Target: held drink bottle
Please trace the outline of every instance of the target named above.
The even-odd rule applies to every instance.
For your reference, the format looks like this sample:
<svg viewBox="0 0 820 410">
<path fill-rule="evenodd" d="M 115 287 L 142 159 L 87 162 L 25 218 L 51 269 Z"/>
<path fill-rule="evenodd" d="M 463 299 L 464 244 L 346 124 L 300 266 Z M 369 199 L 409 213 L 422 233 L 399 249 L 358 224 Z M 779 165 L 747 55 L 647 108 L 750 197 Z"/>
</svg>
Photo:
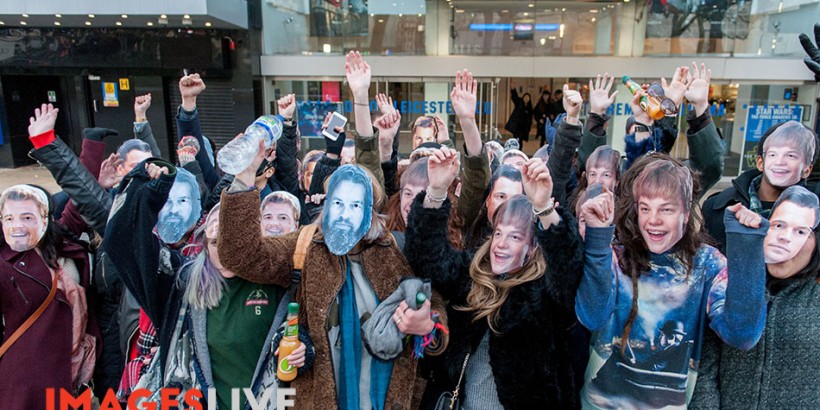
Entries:
<svg viewBox="0 0 820 410">
<path fill-rule="evenodd" d="M 279 360 L 277 368 L 277 377 L 280 381 L 287 382 L 294 380 L 297 375 L 297 368 L 288 363 L 287 356 L 289 355 L 301 345 L 298 339 L 298 319 L 299 303 L 288 303 L 288 313 L 284 336 L 281 341 L 279 347 Z"/>
<path fill-rule="evenodd" d="M 256 120 L 245 130 L 244 135 L 231 141 L 218 151 L 217 158 L 220 168 L 225 172 L 229 174 L 235 175 L 241 172 L 251 164 L 258 151 L 258 142 L 263 139 L 265 148 L 268 148 L 279 139 L 282 133 L 283 127 L 282 121 L 278 117 L 269 115 L 263 115 Z"/>
<path fill-rule="evenodd" d="M 654 120 L 659 120 L 668 115 L 673 115 L 677 114 L 677 108 L 673 101 L 665 97 L 663 89 L 661 85 L 657 83 L 652 83 L 647 91 L 646 95 L 642 96 L 640 100 L 640 107 Z M 643 88 L 628 76 L 622 76 L 623 83 L 633 95 Z"/>
</svg>

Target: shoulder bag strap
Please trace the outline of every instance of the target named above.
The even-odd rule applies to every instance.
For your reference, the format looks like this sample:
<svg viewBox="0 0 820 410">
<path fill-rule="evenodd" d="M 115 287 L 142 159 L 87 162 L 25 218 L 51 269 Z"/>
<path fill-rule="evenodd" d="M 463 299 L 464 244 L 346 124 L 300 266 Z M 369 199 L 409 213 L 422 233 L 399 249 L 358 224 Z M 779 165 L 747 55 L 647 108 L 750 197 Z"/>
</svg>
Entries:
<svg viewBox="0 0 820 410">
<path fill-rule="evenodd" d="M 0 346 L 0 357 L 1 359 L 11 346 L 39 319 L 56 296 L 58 284 L 58 272 L 53 272 L 52 287 L 47 297 L 44 301 L 30 317 L 9 337 L 7 341 Z"/>
<path fill-rule="evenodd" d="M 459 379 L 453 393 L 450 405 L 450 410 L 454 409 L 455 404 L 458 400 L 459 393 L 461 386 L 462 381 L 466 370 L 467 365 L 470 355 L 469 351 L 464 360 L 462 369 L 460 374 Z"/>
<path fill-rule="evenodd" d="M 277 329 L 284 320 L 287 313 L 287 306 L 294 298 L 296 290 L 301 280 L 301 273 L 308 248 L 317 229 L 317 225 L 311 224 L 303 227 L 299 234 L 293 258 L 293 262 L 292 283 L 280 302 L 277 307 L 274 318 L 274 323 Z"/>
</svg>

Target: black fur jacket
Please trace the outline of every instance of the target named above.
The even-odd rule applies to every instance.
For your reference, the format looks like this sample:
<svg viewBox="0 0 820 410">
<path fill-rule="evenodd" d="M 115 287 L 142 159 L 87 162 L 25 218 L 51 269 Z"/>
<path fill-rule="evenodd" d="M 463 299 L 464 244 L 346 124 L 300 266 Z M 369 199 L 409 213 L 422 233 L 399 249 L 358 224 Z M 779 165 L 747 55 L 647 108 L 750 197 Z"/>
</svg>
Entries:
<svg viewBox="0 0 820 410">
<path fill-rule="evenodd" d="M 558 208 L 561 223 L 546 230 L 535 227 L 539 248 L 546 258 L 548 269 L 540 279 L 513 288 L 501 310 L 497 327 L 499 333 L 490 332 L 489 347 L 490 361 L 500 403 L 507 409 L 554 408 L 566 409 L 579 408 L 579 396 L 580 386 L 576 386 L 567 330 L 575 321 L 574 300 L 583 273 L 584 253 L 583 243 L 578 231 L 576 221 L 568 211 Z M 450 339 L 448 348 L 444 355 L 446 372 L 452 389 L 456 386 L 467 352 L 474 351 L 489 328 L 486 320 L 472 321 L 472 313 L 456 310 L 454 306 L 464 306 L 473 281 L 468 273 L 473 253 L 452 249 L 447 239 L 447 221 L 451 206 L 448 199 L 439 209 L 423 208 L 424 191 L 414 200 L 408 220 L 406 236 L 405 256 L 417 276 L 432 280 L 433 288 L 449 301 L 448 312 Z"/>
</svg>

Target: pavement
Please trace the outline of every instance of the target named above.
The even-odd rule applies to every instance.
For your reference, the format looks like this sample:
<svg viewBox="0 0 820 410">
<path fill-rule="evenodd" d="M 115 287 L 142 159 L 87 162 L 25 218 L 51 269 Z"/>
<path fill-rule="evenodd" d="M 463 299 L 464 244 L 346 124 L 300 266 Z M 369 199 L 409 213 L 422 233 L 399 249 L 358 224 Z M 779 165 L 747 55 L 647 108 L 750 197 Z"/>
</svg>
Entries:
<svg viewBox="0 0 820 410">
<path fill-rule="evenodd" d="M 61 190 L 48 170 L 42 166 L 36 165 L 29 165 L 31 166 L 20 167 L 12 169 L 10 168 L 4 169 L 0 167 L 0 192 L 9 187 L 20 184 L 35 184 L 43 187 L 53 194 Z"/>
</svg>

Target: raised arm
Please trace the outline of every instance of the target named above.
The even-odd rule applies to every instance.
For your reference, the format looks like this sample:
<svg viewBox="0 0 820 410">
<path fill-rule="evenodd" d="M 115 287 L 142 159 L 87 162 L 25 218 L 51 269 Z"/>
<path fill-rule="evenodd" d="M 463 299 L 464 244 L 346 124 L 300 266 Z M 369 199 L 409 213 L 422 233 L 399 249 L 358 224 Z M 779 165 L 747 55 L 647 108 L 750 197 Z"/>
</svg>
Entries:
<svg viewBox="0 0 820 410">
<path fill-rule="evenodd" d="M 700 69 L 693 61 L 689 84 L 685 96 L 694 109 L 689 111 L 686 118 L 689 127 L 687 133 L 688 139 L 690 167 L 700 172 L 700 196 L 704 194 L 716 183 L 720 180 L 724 167 L 723 147 L 720 141 L 720 137 L 710 115 L 708 98 L 711 70 L 707 70 L 702 63 Z"/>
<path fill-rule="evenodd" d="M 584 274 L 577 292 L 575 304 L 576 313 L 579 320 L 587 329 L 593 332 L 603 327 L 610 319 L 614 311 L 616 302 L 618 281 L 611 243 L 613 239 L 615 228 L 612 224 L 614 217 L 614 197 L 611 192 L 605 191 L 605 193 L 587 201 L 583 205 L 581 210 L 586 222 Z"/>
<path fill-rule="evenodd" d="M 590 111 L 585 124 L 581 142 L 578 148 L 579 158 L 579 167 L 583 171 L 585 167 L 587 159 L 597 147 L 605 145 L 607 136 L 606 131 L 606 123 L 610 118 L 606 113 L 609 108 L 613 103 L 618 92 L 617 90 L 611 94 L 609 94 L 616 78 L 606 73 L 602 76 L 598 74 L 595 81 L 589 80 L 589 99 Z"/>
<path fill-rule="evenodd" d="M 557 202 L 561 204 L 568 204 L 566 188 L 573 170 L 572 161 L 574 154 L 580 143 L 582 136 L 582 125 L 579 118 L 581 106 L 583 105 L 583 100 L 579 92 L 575 90 L 570 90 L 565 83 L 563 95 L 563 105 L 566 112 L 566 119 L 560 123 L 552 152 L 549 157 L 547 165 L 555 187 L 553 194 Z"/>
<path fill-rule="evenodd" d="M 179 87 L 181 95 L 182 103 L 179 108 L 176 119 L 178 132 L 178 140 L 185 136 L 190 135 L 195 137 L 199 143 L 201 148 L 196 155 L 196 159 L 202 170 L 205 181 L 211 190 L 219 182 L 219 177 L 212 162 L 209 158 L 200 124 L 199 115 L 196 104 L 198 95 L 206 89 L 205 83 L 197 73 L 181 77 L 179 83 Z"/>
<path fill-rule="evenodd" d="M 418 195 L 413 202 L 408 218 L 408 225 L 405 234 L 406 241 L 404 251 L 409 264 L 418 277 L 431 279 L 434 287 L 446 299 L 453 301 L 464 301 L 470 288 L 470 277 L 461 271 L 469 267 L 471 257 L 468 253 L 452 249 L 448 239 L 448 223 L 451 204 L 447 197 L 447 190 L 458 172 L 458 159 L 456 151 L 443 147 L 428 158 L 428 175 L 430 184 L 426 191 Z"/>
<path fill-rule="evenodd" d="M 151 104 L 151 94 L 149 93 L 145 95 L 137 96 L 134 103 L 135 119 L 133 129 L 135 138 L 142 140 L 150 146 L 153 157 L 160 158 L 161 156 L 161 151 L 159 148 L 151 129 L 150 124 L 147 119 L 147 111 Z"/>
<path fill-rule="evenodd" d="M 279 113 L 284 119 L 282 137 L 277 141 L 276 148 L 276 169 L 273 177 L 290 193 L 297 197 L 301 197 L 301 191 L 299 185 L 297 156 L 298 152 L 297 146 L 299 138 L 296 123 L 293 118 L 296 106 L 296 99 L 294 94 L 288 94 L 277 101 Z"/>
<path fill-rule="evenodd" d="M 292 261 L 298 235 L 296 232 L 282 237 L 267 238 L 262 236 L 260 226 L 259 191 L 254 186 L 256 171 L 265 157 L 264 143 L 260 141 L 257 155 L 249 166 L 235 177 L 230 189 L 222 193 L 218 238 L 217 243 L 220 261 L 224 267 L 239 276 L 252 282 L 277 285 L 284 287 L 289 287 L 292 270 Z"/>
<path fill-rule="evenodd" d="M 464 155 L 462 163 L 461 176 L 462 190 L 460 199 L 458 203 L 458 211 L 464 222 L 465 227 L 471 226 L 479 214 L 484 198 L 484 193 L 490 179 L 491 170 L 488 157 L 484 150 L 480 133 L 475 120 L 475 113 L 477 97 L 477 82 L 468 70 L 456 72 L 455 84 L 450 95 L 452 105 L 461 126 L 464 138 Z"/>
<path fill-rule="evenodd" d="M 575 218 L 568 212 L 556 209 L 556 202 L 552 195 L 555 191 L 551 173 L 540 158 L 531 158 L 522 166 L 521 173 L 524 190 L 538 219 L 534 231 L 542 252 L 547 260 L 547 270 L 544 276 L 544 287 L 542 297 L 543 301 L 535 300 L 531 303 L 543 303 L 549 301 L 551 306 L 555 306 L 561 309 L 568 325 L 575 321 L 574 308 L 575 297 L 583 271 L 583 247 Z"/>
<path fill-rule="evenodd" d="M 713 269 L 719 271 L 708 288 L 707 313 L 710 319 L 710 326 L 724 342 L 736 348 L 746 350 L 750 349 L 757 343 L 763 332 L 766 316 L 766 298 L 765 293 L 766 267 L 763 255 L 763 244 L 769 225 L 768 221 L 738 203 L 725 209 L 724 218 L 727 238 L 726 249 L 729 261 L 713 249 L 716 255 L 709 260 L 715 260 Z"/>
<path fill-rule="evenodd" d="M 158 238 L 153 232 L 159 213 L 165 204 L 175 179 L 176 169 L 172 164 L 161 160 L 149 160 L 136 166 L 123 180 L 109 221 L 107 225 L 103 248 L 126 286 L 155 325 L 161 323 L 165 315 L 164 310 L 176 280 L 175 270 L 181 263 L 180 255 L 162 247 Z"/>
<path fill-rule="evenodd" d="M 371 73 L 370 66 L 362 58 L 360 53 L 356 51 L 351 51 L 346 55 L 345 72 L 348 83 L 354 102 L 354 111 L 356 131 L 360 136 L 365 137 L 373 136 L 373 126 L 370 114 L 369 93 L 369 89 L 371 78 Z"/>
<path fill-rule="evenodd" d="M 72 232 L 78 235 L 89 225 L 98 233 L 103 234 L 111 205 L 111 199 L 98 183 L 87 167 L 99 171 L 105 145 L 97 140 L 95 144 L 84 140 L 83 147 L 89 150 L 83 154 L 84 164 L 67 145 L 54 134 L 54 126 L 59 110 L 48 104 L 43 104 L 40 109 L 35 110 L 35 117 L 30 118 L 29 137 L 35 148 L 31 155 L 48 169 L 58 184 L 72 199 L 61 220 Z"/>
</svg>

